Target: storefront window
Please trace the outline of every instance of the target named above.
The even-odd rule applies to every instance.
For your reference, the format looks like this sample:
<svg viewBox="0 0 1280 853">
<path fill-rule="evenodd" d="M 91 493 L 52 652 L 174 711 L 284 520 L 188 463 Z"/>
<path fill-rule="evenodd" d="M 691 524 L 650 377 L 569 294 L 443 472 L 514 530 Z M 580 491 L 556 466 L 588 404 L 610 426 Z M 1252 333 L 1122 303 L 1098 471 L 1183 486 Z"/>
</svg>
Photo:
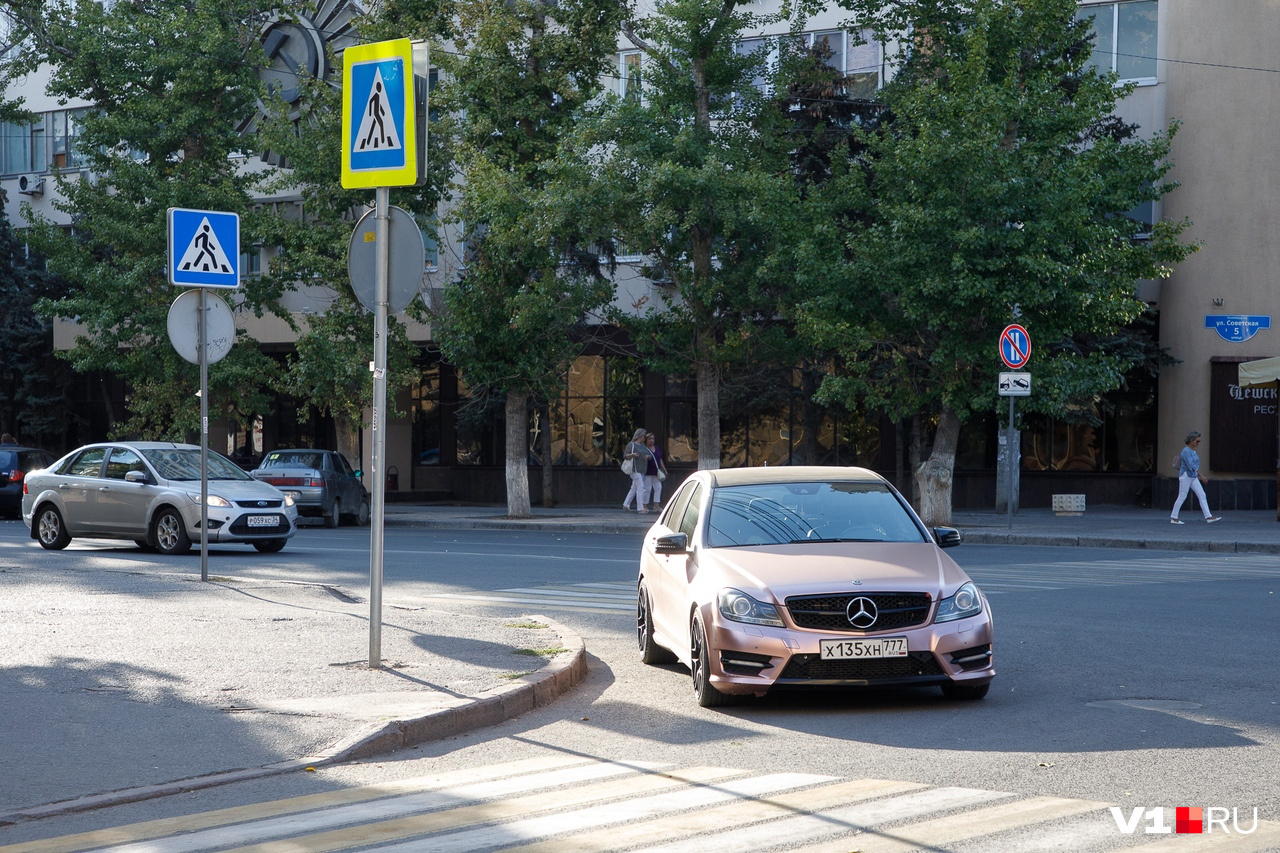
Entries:
<svg viewBox="0 0 1280 853">
<path fill-rule="evenodd" d="M 604 419 L 604 405 L 605 377 L 604 358 L 599 356 L 580 356 L 573 361 L 568 372 L 567 397 L 564 407 L 564 420 L 556 422 L 565 424 L 562 441 L 565 446 L 566 463 L 575 466 L 595 466 L 603 464 L 605 440 Z"/>
<path fill-rule="evenodd" d="M 420 380 L 411 389 L 413 432 L 413 451 L 419 465 L 440 465 L 442 411 L 440 404 L 440 364 L 437 362 L 422 369 Z"/>
</svg>

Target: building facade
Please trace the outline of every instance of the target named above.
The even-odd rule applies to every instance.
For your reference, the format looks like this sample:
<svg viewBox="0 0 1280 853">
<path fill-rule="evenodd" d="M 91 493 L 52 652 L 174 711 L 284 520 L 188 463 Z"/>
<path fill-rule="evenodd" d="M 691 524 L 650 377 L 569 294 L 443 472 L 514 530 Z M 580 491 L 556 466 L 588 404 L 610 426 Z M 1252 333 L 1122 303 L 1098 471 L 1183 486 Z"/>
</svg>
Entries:
<svg viewBox="0 0 1280 853">
<path fill-rule="evenodd" d="M 1164 282 L 1138 282 L 1139 295 L 1158 310 L 1160 342 L 1177 361 L 1155 381 L 1136 380 L 1098 403 L 1097 426 L 1039 417 L 1027 419 L 1022 435 L 1021 504 L 1046 507 L 1055 492 L 1084 493 L 1092 503 L 1168 505 L 1177 489 L 1172 462 L 1189 430 L 1203 432 L 1213 509 L 1275 507 L 1278 405 L 1275 389 L 1240 389 L 1233 376 L 1238 362 L 1278 354 L 1271 322 L 1280 247 L 1267 237 L 1280 143 L 1270 126 L 1280 107 L 1280 46 L 1274 38 L 1280 0 L 1208 4 L 1187 0 L 1082 2 L 1079 15 L 1091 18 L 1098 36 L 1093 62 L 1136 86 L 1117 111 L 1147 134 L 1181 123 L 1172 148 L 1178 190 L 1136 215 L 1148 221 L 1190 219 L 1186 237 L 1201 247 Z M 696 400 L 692 380 L 649 371 L 612 330 L 602 330 L 584 346 L 567 373 L 560 393 L 529 411 L 530 466 L 553 463 L 556 501 L 606 504 L 626 490 L 616 470 L 622 447 L 637 425 L 656 433 L 674 473 L 696 466 Z M 493 502 L 504 498 L 502 407 L 478 399 L 433 345 L 430 326 L 411 324 L 411 337 L 421 345 L 420 380 L 397 397 L 387 436 L 388 495 Z M 909 433 L 875 414 L 826 412 L 811 401 L 814 378 L 800 369 L 775 370 L 770 395 L 725 400 L 722 465 L 857 464 L 872 467 L 909 489 Z M 34 78 L 14 89 L 41 120 L 0 130 L 0 176 L 10 221 L 21 228 L 20 201 L 53 217 L 53 172 L 76 172 L 76 119 L 87 104 L 58 104 Z M 214 426 L 210 446 L 247 459 L 283 445 L 332 445 L 334 433 L 323 417 L 297 420 L 295 401 L 283 399 L 250 430 Z M 855 90 L 870 95 L 887 73 L 882 46 L 851 37 L 842 10 L 829 10 L 806 21 L 806 44 L 822 43 Z M 348 37 L 349 6 L 327 0 L 305 21 L 277 23 L 272 49 L 283 90 L 291 67 L 311 67 L 319 44 Z M 994 506 L 997 432 L 1002 412 L 968 425 L 957 457 L 954 502 L 957 507 Z M 445 229 L 428 247 L 422 298 L 438 298 L 463 263 L 461 242 Z M 67 438 L 70 445 L 105 437 L 98 396 L 125 393 L 111 377 L 89 377 L 73 394 L 85 409 L 84 426 Z M 266 351 L 284 353 L 292 345 L 292 332 L 280 318 L 238 315 L 238 322 Z M 635 257 L 620 259 L 616 304 L 630 305 L 656 294 Z M 643 56 L 620 35 L 613 89 L 622 96 L 643 81 Z M 324 308 L 325 293 L 301 287 L 284 302 L 298 320 Z M 267 246 L 242 256 L 243 271 L 271 260 Z M 72 346 L 74 326 L 62 323 L 55 332 L 55 347 Z M 541 500 L 541 476 L 530 476 L 534 503 Z M 288 206 L 297 200 L 277 197 L 261 202 Z"/>
</svg>

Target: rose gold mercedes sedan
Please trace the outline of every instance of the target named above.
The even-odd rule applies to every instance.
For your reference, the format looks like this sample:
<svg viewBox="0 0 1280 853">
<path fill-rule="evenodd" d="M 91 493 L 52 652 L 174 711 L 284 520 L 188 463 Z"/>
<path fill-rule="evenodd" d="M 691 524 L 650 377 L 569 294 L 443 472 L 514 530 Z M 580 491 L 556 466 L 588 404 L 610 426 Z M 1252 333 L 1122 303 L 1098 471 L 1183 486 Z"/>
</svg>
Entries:
<svg viewBox="0 0 1280 853">
<path fill-rule="evenodd" d="M 993 678 L 991 609 L 985 596 L 943 549 L 960 543 L 960 532 L 950 528 L 929 529 L 885 478 L 865 469 L 836 467 L 780 467 L 698 471 L 685 481 L 645 536 L 638 579 L 637 632 L 642 659 L 649 664 L 680 662 L 690 668 L 696 698 L 702 707 L 722 706 L 745 694 L 761 695 L 774 688 L 937 685 L 948 698 L 973 700 L 984 697 Z"/>
</svg>

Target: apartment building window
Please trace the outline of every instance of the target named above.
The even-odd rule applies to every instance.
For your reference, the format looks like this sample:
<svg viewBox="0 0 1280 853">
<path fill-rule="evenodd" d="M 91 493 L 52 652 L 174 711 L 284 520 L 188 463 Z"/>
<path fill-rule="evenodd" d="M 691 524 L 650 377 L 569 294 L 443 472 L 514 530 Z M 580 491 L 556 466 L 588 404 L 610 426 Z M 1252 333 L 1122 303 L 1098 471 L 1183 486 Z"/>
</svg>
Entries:
<svg viewBox="0 0 1280 853">
<path fill-rule="evenodd" d="M 1077 20 L 1091 20 L 1095 38 L 1093 52 L 1088 64 L 1103 73 L 1114 71 L 1122 81 L 1154 82 L 1157 75 L 1157 17 L 1158 5 L 1156 0 L 1131 0 L 1127 2 L 1107 3 L 1081 6 L 1076 13 Z"/>
<path fill-rule="evenodd" d="M 843 75 L 847 70 L 845 62 L 845 48 L 846 40 L 844 31 L 825 31 L 805 34 L 805 47 L 820 52 L 823 56 L 826 64 Z"/>
<path fill-rule="evenodd" d="M 642 72 L 641 65 L 642 55 L 641 51 L 626 51 L 619 54 L 619 70 L 618 93 L 620 97 L 639 99 L 642 89 Z"/>
<path fill-rule="evenodd" d="M 872 31 L 863 29 L 856 37 L 850 37 L 849 42 L 846 76 L 846 93 L 852 97 L 869 99 L 874 97 L 881 86 L 883 78 L 883 55 L 882 44 L 875 39 Z"/>
</svg>

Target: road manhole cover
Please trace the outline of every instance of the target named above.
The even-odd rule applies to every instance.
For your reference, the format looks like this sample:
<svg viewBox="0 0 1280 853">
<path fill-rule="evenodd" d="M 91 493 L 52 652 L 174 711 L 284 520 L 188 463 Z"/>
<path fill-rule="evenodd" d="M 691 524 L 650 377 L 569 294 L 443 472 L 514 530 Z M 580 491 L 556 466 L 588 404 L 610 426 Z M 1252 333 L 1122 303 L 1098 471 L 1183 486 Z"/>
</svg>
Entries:
<svg viewBox="0 0 1280 853">
<path fill-rule="evenodd" d="M 1169 711 L 1192 710 L 1202 707 L 1201 703 L 1175 700 L 1153 699 L 1123 699 L 1119 700 L 1105 700 L 1085 703 L 1091 707 L 1125 708 L 1152 711 Z"/>
</svg>

